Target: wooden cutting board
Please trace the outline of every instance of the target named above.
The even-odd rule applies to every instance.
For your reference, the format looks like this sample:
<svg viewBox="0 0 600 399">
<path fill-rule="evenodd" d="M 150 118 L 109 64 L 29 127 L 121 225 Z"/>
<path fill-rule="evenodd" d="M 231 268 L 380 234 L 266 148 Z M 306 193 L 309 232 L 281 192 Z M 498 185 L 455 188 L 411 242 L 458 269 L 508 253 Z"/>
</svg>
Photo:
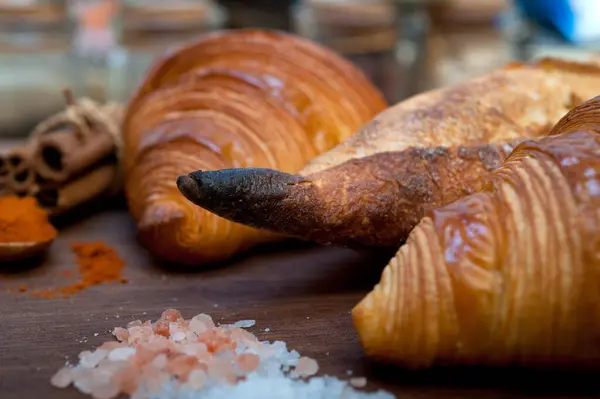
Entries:
<svg viewBox="0 0 600 399">
<path fill-rule="evenodd" d="M 17 273 L 5 265 L 0 272 L 1 288 L 16 287 L 22 284 L 51 285 L 57 270 L 72 268 L 75 263 L 68 246 L 71 241 L 103 240 L 117 249 L 128 265 L 125 273 L 130 282 L 125 285 L 108 285 L 93 287 L 68 299 L 36 299 L 3 291 L 0 295 L 0 399 L 85 398 L 73 389 L 59 390 L 49 386 L 49 377 L 69 359 L 76 359 L 78 353 L 112 339 L 109 331 L 134 319 L 156 319 L 164 309 L 171 307 L 181 310 L 187 318 L 204 311 L 220 322 L 232 322 L 241 319 L 256 319 L 257 325 L 250 330 L 262 339 L 283 340 L 301 353 L 318 359 L 323 373 L 345 378 L 350 370 L 353 376 L 368 376 L 368 389 L 384 388 L 393 392 L 400 398 L 438 398 L 451 399 L 524 398 L 534 394 L 538 397 L 569 397 L 586 392 L 588 397 L 599 397 L 599 385 L 587 384 L 590 378 L 509 371 L 470 369 L 409 372 L 374 365 L 364 358 L 351 322 L 350 309 L 377 281 L 388 254 L 364 254 L 342 249 L 315 247 L 299 243 L 264 247 L 227 264 L 199 271 L 173 271 L 153 260 L 136 241 L 134 228 L 124 208 L 98 210 L 87 217 L 65 224 L 46 261 Z"/>
</svg>

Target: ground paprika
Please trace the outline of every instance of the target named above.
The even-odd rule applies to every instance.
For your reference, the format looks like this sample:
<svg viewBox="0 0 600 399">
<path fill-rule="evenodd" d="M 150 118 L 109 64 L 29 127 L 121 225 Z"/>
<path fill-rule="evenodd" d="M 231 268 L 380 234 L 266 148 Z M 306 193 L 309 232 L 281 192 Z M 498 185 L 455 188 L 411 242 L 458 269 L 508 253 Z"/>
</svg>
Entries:
<svg viewBox="0 0 600 399">
<path fill-rule="evenodd" d="M 37 297 L 51 298 L 68 296 L 91 286 L 109 282 L 115 282 L 126 283 L 127 281 L 121 274 L 124 267 L 125 263 L 114 249 L 99 240 L 95 242 L 79 243 L 72 243 L 71 248 L 77 257 L 79 280 L 71 284 L 39 291 L 34 291 L 30 294 Z"/>
<path fill-rule="evenodd" d="M 25 197 L 21 198 L 17 196 L 10 195 L 0 197 L 0 243 L 35 242 L 41 242 L 53 240 L 57 235 L 57 231 L 49 221 L 47 212 L 39 206 L 35 198 L 31 197 Z"/>
</svg>

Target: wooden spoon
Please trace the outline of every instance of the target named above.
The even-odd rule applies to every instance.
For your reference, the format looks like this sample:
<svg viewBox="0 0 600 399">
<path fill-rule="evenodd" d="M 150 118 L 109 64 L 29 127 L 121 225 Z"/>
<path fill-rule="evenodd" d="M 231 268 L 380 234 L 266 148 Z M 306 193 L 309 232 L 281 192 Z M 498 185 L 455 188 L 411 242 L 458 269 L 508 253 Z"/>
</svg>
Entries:
<svg viewBox="0 0 600 399">
<path fill-rule="evenodd" d="M 29 242 L 7 243 L 0 243 L 0 262 L 18 261 L 43 255 L 50 247 L 54 240 L 54 238 L 49 240 L 37 242 Z"/>
</svg>

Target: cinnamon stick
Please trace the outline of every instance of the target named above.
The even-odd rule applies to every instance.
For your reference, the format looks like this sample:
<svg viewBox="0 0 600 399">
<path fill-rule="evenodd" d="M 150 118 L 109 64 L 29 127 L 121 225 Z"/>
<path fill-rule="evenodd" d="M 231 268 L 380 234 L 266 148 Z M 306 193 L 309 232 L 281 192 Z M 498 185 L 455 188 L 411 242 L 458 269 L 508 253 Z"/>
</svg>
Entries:
<svg viewBox="0 0 600 399">
<path fill-rule="evenodd" d="M 23 164 L 28 162 L 34 149 L 34 147 L 30 143 L 26 143 L 28 144 L 11 149 L 6 156 L 8 170 L 13 171 L 23 166 Z"/>
<path fill-rule="evenodd" d="M 109 133 L 100 130 L 95 132 L 87 137 L 81 138 L 74 132 L 65 129 L 45 134 L 40 137 L 37 149 L 33 156 L 33 162 L 39 174 L 45 179 L 63 182 L 90 168 L 94 164 L 115 153 L 115 144 L 114 139 Z"/>
<path fill-rule="evenodd" d="M 0 156 L 0 191 L 4 191 L 7 181 L 9 172 L 8 161 L 5 155 L 3 154 L 1 155 Z"/>
<path fill-rule="evenodd" d="M 35 182 L 35 171 L 30 160 L 35 147 L 35 143 L 31 142 L 13 149 L 8 153 L 6 166 L 8 170 L 7 179 L 7 187 L 11 190 L 18 193 L 27 190 L 27 187 Z"/>
<path fill-rule="evenodd" d="M 43 207 L 47 208 L 52 214 L 58 214 L 82 204 L 106 192 L 113 182 L 118 172 L 115 164 L 108 163 L 96 168 L 75 180 L 64 185 L 40 187 L 38 192 L 34 195 Z"/>
</svg>

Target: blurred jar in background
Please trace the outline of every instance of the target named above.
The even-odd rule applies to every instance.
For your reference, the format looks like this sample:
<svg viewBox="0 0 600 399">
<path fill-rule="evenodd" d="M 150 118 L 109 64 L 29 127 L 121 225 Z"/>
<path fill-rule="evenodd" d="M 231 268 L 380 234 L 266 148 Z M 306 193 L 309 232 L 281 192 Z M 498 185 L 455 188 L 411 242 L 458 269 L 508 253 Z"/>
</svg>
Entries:
<svg viewBox="0 0 600 399">
<path fill-rule="evenodd" d="M 76 83 L 65 71 L 69 70 L 69 60 L 70 28 L 64 1 L 5 0 L 0 2 L 0 136 L 22 136 L 27 134 L 39 121 L 64 107 L 63 89 Z"/>
<path fill-rule="evenodd" d="M 428 9 L 431 25 L 427 39 L 427 53 L 424 71 L 420 81 L 420 91 L 427 90 L 457 83 L 501 67 L 517 58 L 513 44 L 507 35 L 502 20 L 506 15 L 512 4 L 512 0 L 429 0 Z"/>
<path fill-rule="evenodd" d="M 110 96 L 107 86 L 111 73 L 119 67 L 119 53 L 116 30 L 116 17 L 119 5 L 118 0 L 68 0 L 69 14 L 74 27 L 71 43 L 72 68 L 69 72 L 80 83 L 74 89 L 76 96 L 86 96 L 101 101 L 107 100 Z"/>
<path fill-rule="evenodd" d="M 168 1 L 146 0 L 122 0 L 119 15 L 120 36 L 119 41 L 123 56 L 122 65 L 111 74 L 109 85 L 109 90 L 111 99 L 126 101 L 138 85 L 147 69 L 154 60 L 166 52 L 169 48 L 179 46 L 194 40 L 203 33 L 222 28 L 227 20 L 227 15 L 224 9 L 215 2 L 210 0 L 172 0 Z"/>
<path fill-rule="evenodd" d="M 421 44 L 428 22 L 423 18 L 421 2 L 392 0 L 305 0 L 299 2 L 291 8 L 293 30 L 300 35 L 307 37 L 335 50 L 348 58 L 360 67 L 378 87 L 382 89 L 389 102 L 396 102 L 413 93 L 411 78 L 419 67 Z"/>
</svg>

